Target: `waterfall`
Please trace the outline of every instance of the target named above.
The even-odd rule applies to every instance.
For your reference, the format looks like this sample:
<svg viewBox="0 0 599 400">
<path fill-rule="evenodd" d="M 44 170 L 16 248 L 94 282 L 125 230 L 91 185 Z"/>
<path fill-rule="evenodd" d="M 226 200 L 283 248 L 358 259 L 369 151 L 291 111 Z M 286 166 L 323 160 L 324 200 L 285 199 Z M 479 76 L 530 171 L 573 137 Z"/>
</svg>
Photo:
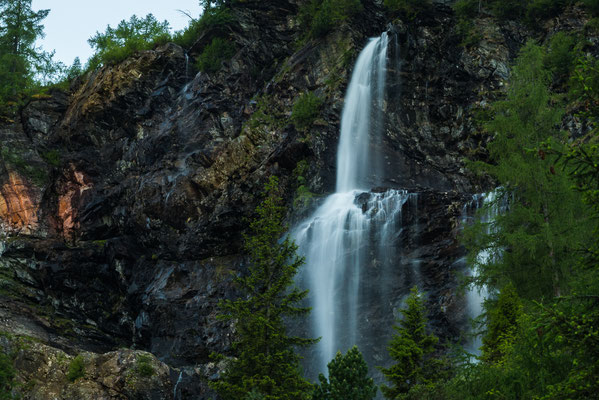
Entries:
<svg viewBox="0 0 599 400">
<path fill-rule="evenodd" d="M 373 132 L 372 127 L 381 127 L 382 111 L 384 96 L 388 40 L 387 34 L 383 33 L 379 38 L 370 40 L 367 46 L 361 52 L 356 62 L 350 83 L 347 90 L 341 121 L 340 139 L 337 157 L 337 182 L 336 189 L 337 193 L 347 192 L 356 189 L 368 189 L 369 177 L 375 176 L 381 172 L 377 160 L 370 153 L 371 145 L 380 140 L 380 132 Z"/>
<path fill-rule="evenodd" d="M 356 343 L 368 360 L 372 348 L 377 347 L 379 353 L 386 350 L 387 331 L 391 331 L 391 325 L 384 328 L 385 333 L 381 334 L 380 327 L 368 320 L 375 314 L 393 315 L 393 299 L 398 295 L 390 293 L 390 282 L 397 280 L 391 276 L 396 270 L 397 243 L 401 229 L 401 213 L 405 203 L 414 196 L 403 190 L 391 189 L 375 193 L 367 191 L 382 182 L 382 163 L 373 150 L 380 146 L 383 125 L 388 37 L 384 32 L 380 37 L 371 39 L 359 55 L 347 90 L 341 121 L 340 139 L 337 157 L 337 177 L 336 192 L 325 199 L 313 215 L 294 228 L 292 235 L 299 247 L 299 252 L 306 257 L 306 264 L 299 278 L 301 286 L 309 289 L 308 300 L 312 309 L 311 336 L 321 338 L 310 364 L 311 374 L 327 373 L 326 366 L 338 350 L 344 352 Z M 381 361 L 381 355 L 373 355 L 374 359 Z M 373 303 L 381 306 L 370 307 Z"/>
<path fill-rule="evenodd" d="M 503 188 L 498 188 L 490 192 L 473 195 L 472 201 L 464 207 L 462 222 L 466 223 L 466 217 L 469 213 L 468 209 L 483 210 L 478 215 L 482 222 L 488 224 L 487 230 L 489 234 L 496 228 L 492 225 L 496 217 L 507 210 L 508 204 L 506 200 L 506 196 L 499 193 Z M 467 316 L 471 319 L 475 319 L 482 315 L 484 302 L 490 295 L 489 290 L 486 286 L 478 287 L 469 286 L 465 294 L 466 300 Z M 465 349 L 471 354 L 475 356 L 479 356 L 483 338 L 479 335 L 473 335 L 465 344 Z M 477 261 L 481 263 L 487 262 L 492 256 L 487 250 L 483 250 L 476 255 Z M 478 271 L 476 267 L 470 267 L 468 273 L 473 277 L 478 277 Z"/>
</svg>

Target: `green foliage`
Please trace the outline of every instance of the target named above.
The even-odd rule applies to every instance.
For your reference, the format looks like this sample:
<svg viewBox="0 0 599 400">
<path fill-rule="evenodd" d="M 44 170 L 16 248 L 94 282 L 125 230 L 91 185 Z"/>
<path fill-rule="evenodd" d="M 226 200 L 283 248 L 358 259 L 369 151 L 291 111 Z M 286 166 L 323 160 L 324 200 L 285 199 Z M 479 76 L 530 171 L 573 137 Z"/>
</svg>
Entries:
<svg viewBox="0 0 599 400">
<path fill-rule="evenodd" d="M 301 25 L 307 33 L 307 37 L 314 38 L 323 37 L 335 27 L 344 21 L 359 14 L 364 9 L 360 0 L 310 0 L 300 8 L 298 17 Z"/>
<path fill-rule="evenodd" d="M 88 68 L 93 69 L 101 65 L 118 63 L 134 53 L 138 51 L 149 49 L 159 44 L 163 44 L 170 40 L 169 25 L 168 21 L 159 22 L 152 14 L 148 14 L 145 18 L 139 18 L 135 15 L 130 16 L 129 21 L 123 20 L 113 29 L 109 24 L 104 33 L 97 32 L 94 36 L 88 39 L 90 46 L 95 49 L 95 53 L 90 59 L 88 63 Z"/>
<path fill-rule="evenodd" d="M 233 4 L 237 3 L 239 1 L 245 1 L 243 0 L 200 0 L 200 3 L 205 10 L 209 10 L 215 8 L 221 8 L 228 7 Z"/>
<path fill-rule="evenodd" d="M 473 21 L 478 14 L 480 5 L 481 5 L 480 0 L 458 0 L 452 5 L 458 19 L 457 25 L 457 31 L 462 40 L 461 46 L 466 47 L 470 47 L 479 43 L 481 38 L 477 31 Z"/>
<path fill-rule="evenodd" d="M 72 359 L 69 365 L 68 370 L 66 377 L 71 382 L 75 382 L 76 380 L 85 376 L 85 371 L 84 360 L 81 355 L 77 355 L 76 357 Z"/>
<path fill-rule="evenodd" d="M 55 167 L 59 167 L 61 162 L 60 155 L 60 153 L 56 150 L 50 150 L 41 154 L 42 158 L 49 164 Z"/>
<path fill-rule="evenodd" d="M 562 13 L 566 6 L 572 3 L 570 0 L 458 0 L 454 3 L 453 8 L 460 22 L 464 23 L 475 18 L 480 15 L 490 14 L 502 20 L 519 20 L 528 24 L 534 27 L 540 26 L 540 22 L 547 19 L 558 16 Z"/>
<path fill-rule="evenodd" d="M 368 378 L 368 367 L 356 345 L 344 355 L 338 352 L 332 361 L 328 363 L 329 378 L 328 379 L 322 374 L 319 375 L 320 384 L 315 387 L 312 400 L 369 400 L 374 398 L 377 392 L 377 388 L 372 378 Z"/>
<path fill-rule="evenodd" d="M 503 358 L 515 339 L 518 320 L 522 314 L 522 306 L 514 287 L 509 284 L 502 289 L 499 296 L 492 306 L 487 305 L 486 321 L 487 331 L 483 338 L 482 353 L 482 359 L 489 362 L 498 362 Z"/>
<path fill-rule="evenodd" d="M 297 163 L 296 167 L 293 172 L 293 174 L 296 180 L 297 186 L 293 202 L 293 207 L 296 209 L 307 208 L 310 204 L 314 195 L 309 189 L 307 182 L 304 176 L 308 170 L 308 164 L 306 160 L 302 160 Z"/>
<path fill-rule="evenodd" d="M 571 1 L 567 0 L 529 0 L 526 11 L 526 19 L 529 23 L 536 24 L 541 21 L 550 18 L 558 16 L 562 13 L 564 9 Z"/>
<path fill-rule="evenodd" d="M 427 319 L 425 315 L 426 311 L 422 295 L 415 286 L 406 301 L 406 308 L 400 310 L 403 317 L 394 328 L 396 332 L 391 341 L 388 348 L 391 357 L 396 363 L 388 368 L 380 368 L 386 379 L 390 382 L 392 386 L 382 385 L 381 389 L 385 397 L 389 399 L 405 399 L 412 388 L 418 385 L 426 385 L 441 377 L 441 361 L 432 359 L 432 354 L 438 341 L 437 337 L 426 332 Z"/>
<path fill-rule="evenodd" d="M 76 78 L 80 76 L 83 72 L 83 70 L 81 62 L 79 57 L 75 57 L 75 58 L 72 65 L 67 69 L 65 74 L 66 76 L 66 80 L 71 81 Z"/>
<path fill-rule="evenodd" d="M 13 366 L 11 358 L 7 355 L 3 353 L 0 353 L 0 400 L 8 400 L 13 399 L 11 392 L 16 383 L 15 380 L 16 372 Z"/>
<path fill-rule="evenodd" d="M 283 128 L 288 122 L 288 118 L 286 118 L 284 114 L 277 109 L 277 102 L 270 95 L 263 94 L 256 99 L 256 109 L 248 122 L 249 127 L 253 130 L 255 130 L 265 126 L 273 128 Z"/>
<path fill-rule="evenodd" d="M 217 72 L 221 67 L 223 62 L 231 58 L 235 53 L 235 45 L 229 40 L 217 37 L 213 39 L 211 43 L 204 48 L 201 54 L 197 57 L 196 64 L 197 67 L 200 71 L 212 73 Z"/>
<path fill-rule="evenodd" d="M 481 0 L 457 0 L 452 6 L 455 13 L 458 18 L 463 19 L 472 19 L 476 17 L 479 13 L 479 8 L 481 5 Z"/>
<path fill-rule="evenodd" d="M 15 148 L 10 148 L 5 146 L 1 148 L 0 155 L 5 163 L 19 172 L 29 179 L 34 183 L 38 185 L 42 185 L 46 183 L 48 179 L 47 171 L 39 166 L 33 165 L 27 162 L 24 158 L 23 150 L 21 151 Z"/>
<path fill-rule="evenodd" d="M 494 119 L 485 124 L 486 130 L 494 134 L 493 140 L 487 146 L 492 164 L 476 163 L 475 166 L 487 172 L 497 180 L 504 188 L 498 191 L 497 202 L 509 202 L 509 211 L 487 222 L 480 219 L 474 226 L 465 228 L 465 242 L 469 249 L 469 262 L 481 272 L 476 283 L 500 288 L 509 282 L 513 283 L 519 296 L 526 299 L 539 299 L 568 291 L 564 278 L 572 273 L 572 267 L 577 261 L 577 251 L 590 237 L 587 224 L 588 210 L 582 203 L 579 195 L 571 190 L 572 180 L 566 171 L 559 171 L 555 168 L 556 158 L 538 150 L 542 142 L 551 138 L 557 142 L 563 142 L 565 138 L 558 128 L 564 109 L 554 106 L 548 88 L 550 73 L 543 67 L 543 49 L 529 42 L 523 49 L 514 67 L 506 100 L 495 102 L 492 107 Z M 489 257 L 479 258 L 480 251 L 488 252 Z"/>
<path fill-rule="evenodd" d="M 152 365 L 152 359 L 150 355 L 145 354 L 141 354 L 136 357 L 136 361 L 134 369 L 135 374 L 140 377 L 145 378 L 152 377 L 155 373 L 154 367 Z"/>
<path fill-rule="evenodd" d="M 575 38 L 563 32 L 557 32 L 551 39 L 548 45 L 548 50 L 544 58 L 544 67 L 553 74 L 554 80 L 565 81 L 569 78 L 574 68 L 575 62 L 578 57 L 577 51 L 575 51 L 575 46 L 577 42 Z"/>
<path fill-rule="evenodd" d="M 591 14 L 595 16 L 599 16 L 599 0 L 582 0 L 582 2 L 585 6 L 591 13 Z"/>
<path fill-rule="evenodd" d="M 43 26 L 41 22 L 48 14 L 50 10 L 33 11 L 31 7 L 31 0 L 0 0 L 0 113 L 7 115 L 13 114 L 16 110 L 26 99 L 28 95 L 38 89 L 40 83 L 36 81 L 37 77 L 45 83 L 50 82 L 61 72 L 61 65 L 52 61 L 53 53 L 47 53 L 35 47 L 36 40 L 43 36 Z"/>
<path fill-rule="evenodd" d="M 296 305 L 308 294 L 294 287 L 294 277 L 304 260 L 296 255 L 297 247 L 288 236 L 279 241 L 287 228 L 282 224 L 285 209 L 283 205 L 276 177 L 271 177 L 266 186 L 265 200 L 256 208 L 256 218 L 249 223 L 251 233 L 245 236 L 245 249 L 250 259 L 249 273 L 235 277 L 235 282 L 242 296 L 235 300 L 225 300 L 220 303 L 222 320 L 235 321 L 237 335 L 233 346 L 233 353 L 221 378 L 210 385 L 224 400 L 243 399 L 251 393 L 262 395 L 267 400 L 284 399 L 295 400 L 308 398 L 312 385 L 301 376 L 299 370 L 299 357 L 294 351 L 294 347 L 311 345 L 316 340 L 289 336 L 286 332 L 284 320 L 290 317 L 303 317 L 310 309 Z"/>
<path fill-rule="evenodd" d="M 406 14 L 409 16 L 414 17 L 424 12 L 429 11 L 432 7 L 432 0 L 384 0 L 384 4 L 390 11 L 395 12 L 401 12 Z"/>
<path fill-rule="evenodd" d="M 205 10 L 199 19 L 192 21 L 186 29 L 176 32 L 173 36 L 173 42 L 185 48 L 190 48 L 200 36 L 204 32 L 210 31 L 214 35 L 221 36 L 226 34 L 229 26 L 234 22 L 234 18 L 226 7 L 213 7 L 205 9 Z"/>
<path fill-rule="evenodd" d="M 291 119 L 298 130 L 307 130 L 318 116 L 323 103 L 323 100 L 317 96 L 314 92 L 306 92 L 299 96 L 299 97 L 295 102 L 292 110 Z"/>
<path fill-rule="evenodd" d="M 486 304 L 487 329 L 483 341 L 482 363 L 467 362 L 458 367 L 455 378 L 442 384 L 444 399 L 585 399 L 594 398 L 599 389 L 599 208 L 599 152 L 597 124 L 599 120 L 599 62 L 590 56 L 580 57 L 576 62 L 571 54 L 576 47 L 571 37 L 555 35 L 548 47 L 556 60 L 548 61 L 539 47 L 530 43 L 524 48 L 514 68 L 507 98 L 492 105 L 494 118 L 484 126 L 495 135 L 489 147 L 494 164 L 483 168 L 493 174 L 504 187 L 503 194 L 509 196 L 509 205 L 505 213 L 497 217 L 491 226 L 469 232 L 479 237 L 475 254 L 484 250 L 489 257 L 478 257 L 480 279 L 495 288 L 503 287 L 497 299 Z M 581 110 L 580 117 L 590 122 L 593 130 L 578 140 L 564 137 L 556 128 L 566 107 Z M 548 92 L 549 80 L 558 70 L 564 77 L 573 71 L 570 81 L 570 105 L 562 104 Z M 505 284 L 514 281 L 514 287 Z"/>
</svg>

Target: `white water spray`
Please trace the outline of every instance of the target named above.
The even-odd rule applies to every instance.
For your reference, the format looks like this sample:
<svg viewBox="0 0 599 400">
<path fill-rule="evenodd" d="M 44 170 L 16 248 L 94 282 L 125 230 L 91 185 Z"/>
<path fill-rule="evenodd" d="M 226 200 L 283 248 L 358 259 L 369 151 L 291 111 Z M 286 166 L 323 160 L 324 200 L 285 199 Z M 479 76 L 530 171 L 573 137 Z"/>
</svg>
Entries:
<svg viewBox="0 0 599 400">
<path fill-rule="evenodd" d="M 476 209 L 484 208 L 482 215 L 479 215 L 481 222 L 489 224 L 487 229 L 490 234 L 495 228 L 493 224 L 497 216 L 505 212 L 508 206 L 503 195 L 503 201 L 498 201 L 499 191 L 501 188 L 490 192 L 481 194 L 474 195 L 470 205 L 465 205 L 466 208 L 470 206 Z M 477 287 L 470 286 L 466 293 L 467 316 L 471 319 L 475 319 L 482 315 L 484 302 L 490 295 L 489 290 L 487 286 Z M 479 334 L 471 337 L 465 345 L 465 349 L 471 354 L 475 356 L 479 356 L 481 352 L 482 338 Z M 483 264 L 487 262 L 494 256 L 487 250 L 483 250 L 476 255 L 477 262 Z M 470 276 L 476 278 L 480 271 L 475 267 L 471 267 L 469 272 Z M 463 215 L 466 215 L 467 211 L 465 208 Z"/>
<path fill-rule="evenodd" d="M 364 351 L 361 340 L 372 335 L 373 328 L 367 319 L 365 305 L 374 302 L 389 305 L 388 277 L 395 266 L 391 264 L 397 252 L 397 240 L 400 233 L 401 209 L 410 196 L 404 190 L 389 190 L 378 193 L 367 193 L 369 189 L 382 181 L 382 163 L 373 151 L 380 144 L 382 127 L 388 40 L 388 34 L 384 33 L 378 38 L 371 39 L 358 57 L 346 95 L 341 121 L 340 140 L 337 157 L 337 178 L 336 193 L 328 197 L 312 216 L 295 228 L 293 235 L 301 253 L 306 257 L 306 265 L 300 277 L 303 286 L 310 290 L 309 301 L 312 308 L 312 336 L 321 337 L 312 366 L 320 372 L 327 373 L 326 365 L 334 356 L 337 351 L 345 351 L 356 343 Z M 365 290 L 365 283 L 375 290 Z"/>
</svg>

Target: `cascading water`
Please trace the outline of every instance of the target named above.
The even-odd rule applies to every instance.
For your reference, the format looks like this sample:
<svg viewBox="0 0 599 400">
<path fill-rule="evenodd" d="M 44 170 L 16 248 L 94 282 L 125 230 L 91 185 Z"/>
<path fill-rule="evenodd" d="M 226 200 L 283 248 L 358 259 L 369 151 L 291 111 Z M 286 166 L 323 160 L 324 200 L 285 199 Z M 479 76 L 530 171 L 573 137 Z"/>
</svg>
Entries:
<svg viewBox="0 0 599 400">
<path fill-rule="evenodd" d="M 344 352 L 356 343 L 366 357 L 373 346 L 364 342 L 368 338 L 387 339 L 391 326 L 386 327 L 386 333 L 378 332 L 381 328 L 367 321 L 373 310 L 367 310 L 366 304 L 381 304 L 373 311 L 392 316 L 394 304 L 389 299 L 396 297 L 389 292 L 392 271 L 397 269 L 392 261 L 397 257 L 397 243 L 401 228 L 401 210 L 411 196 L 404 190 L 388 190 L 376 193 L 366 191 L 382 182 L 382 163 L 372 149 L 380 147 L 385 89 L 388 37 L 385 32 L 378 38 L 371 39 L 358 57 L 346 95 L 341 121 L 340 141 L 337 158 L 337 177 L 336 192 L 327 198 L 314 214 L 294 229 L 293 236 L 306 260 L 306 264 L 300 276 L 301 285 L 309 289 L 309 301 L 312 308 L 311 336 L 321 338 L 309 367 L 312 376 L 319 372 L 327 373 L 326 366 L 338 350 Z"/>
<path fill-rule="evenodd" d="M 507 210 L 508 205 L 503 196 L 496 190 L 486 193 L 474 195 L 470 203 L 465 205 L 463 223 L 466 223 L 466 215 L 470 213 L 468 208 L 476 210 L 483 209 L 483 212 L 478 215 L 482 223 L 489 224 L 487 229 L 489 233 L 494 229 L 493 224 L 496 217 Z M 483 312 L 483 306 L 484 302 L 489 296 L 489 289 L 485 286 L 480 287 L 469 287 L 466 293 L 466 298 L 467 314 L 470 319 L 477 319 Z M 465 344 L 465 349 L 471 354 L 475 356 L 480 355 L 480 348 L 482 344 L 482 339 L 480 335 L 473 335 Z M 477 262 L 484 263 L 488 261 L 492 256 L 486 249 L 477 254 Z M 471 267 L 469 271 L 470 276 L 474 277 L 478 276 L 478 271 L 476 267 Z M 498 202 L 498 198 L 504 200 Z"/>
</svg>

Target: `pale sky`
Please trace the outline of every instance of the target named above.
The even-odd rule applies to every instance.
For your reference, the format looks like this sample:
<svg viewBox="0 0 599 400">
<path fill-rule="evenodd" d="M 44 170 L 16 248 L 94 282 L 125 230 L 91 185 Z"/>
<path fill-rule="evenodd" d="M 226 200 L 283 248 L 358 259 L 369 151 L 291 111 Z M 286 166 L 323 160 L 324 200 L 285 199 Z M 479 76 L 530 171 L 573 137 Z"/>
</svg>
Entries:
<svg viewBox="0 0 599 400">
<path fill-rule="evenodd" d="M 150 12 L 160 21 L 167 20 L 170 24 L 172 30 L 180 30 L 188 25 L 189 18 L 176 10 L 184 10 L 196 19 L 201 11 L 198 0 L 66 0 L 32 0 L 32 10 L 51 9 L 50 13 L 47 18 L 42 21 L 46 38 L 37 42 L 47 51 L 56 50 L 55 60 L 61 61 L 70 67 L 75 57 L 79 56 L 83 65 L 93 52 L 86 40 L 98 31 L 104 32 L 109 23 L 113 28 L 123 19 L 128 20 L 133 13 L 140 17 L 144 17 Z"/>
</svg>

